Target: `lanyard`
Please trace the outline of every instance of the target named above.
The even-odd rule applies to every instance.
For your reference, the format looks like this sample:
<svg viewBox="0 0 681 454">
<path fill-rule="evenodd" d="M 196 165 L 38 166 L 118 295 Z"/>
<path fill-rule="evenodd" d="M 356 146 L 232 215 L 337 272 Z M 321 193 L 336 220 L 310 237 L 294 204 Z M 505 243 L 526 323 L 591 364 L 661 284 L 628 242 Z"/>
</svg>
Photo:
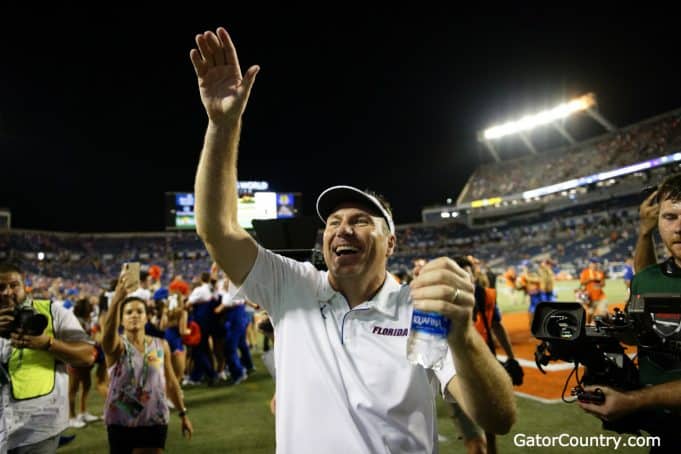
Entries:
<svg viewBox="0 0 681 454">
<path fill-rule="evenodd" d="M 142 357 L 143 361 L 142 374 L 141 374 L 139 386 L 137 388 L 142 391 L 147 377 L 148 372 L 147 349 L 147 339 L 145 335 L 144 340 Z M 131 372 L 131 383 L 134 387 L 136 384 L 136 380 L 132 358 L 132 354 L 137 351 L 136 347 L 129 341 L 126 336 L 126 341 L 129 345 L 130 349 L 132 350 L 128 356 L 128 362 L 129 368 Z"/>
</svg>

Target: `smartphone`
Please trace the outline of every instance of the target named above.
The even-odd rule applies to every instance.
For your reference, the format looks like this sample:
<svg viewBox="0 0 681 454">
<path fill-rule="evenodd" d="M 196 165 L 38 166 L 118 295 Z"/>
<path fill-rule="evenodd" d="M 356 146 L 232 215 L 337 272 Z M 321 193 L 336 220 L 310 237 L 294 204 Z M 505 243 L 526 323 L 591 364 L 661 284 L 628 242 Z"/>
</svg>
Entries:
<svg viewBox="0 0 681 454">
<path fill-rule="evenodd" d="M 140 287 L 140 262 L 125 262 L 123 266 L 122 274 L 126 277 L 126 289 L 128 293 L 132 292 L 136 290 Z"/>
</svg>

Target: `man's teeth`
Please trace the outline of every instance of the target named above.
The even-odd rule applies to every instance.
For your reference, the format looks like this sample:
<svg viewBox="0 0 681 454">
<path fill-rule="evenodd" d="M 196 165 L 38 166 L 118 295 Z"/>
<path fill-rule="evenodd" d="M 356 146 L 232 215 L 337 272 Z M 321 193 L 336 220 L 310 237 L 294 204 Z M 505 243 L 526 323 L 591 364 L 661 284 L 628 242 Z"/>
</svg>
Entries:
<svg viewBox="0 0 681 454">
<path fill-rule="evenodd" d="M 360 249 L 350 246 L 338 246 L 335 251 L 337 255 L 347 254 L 352 253 L 358 252 L 359 250 Z"/>
</svg>

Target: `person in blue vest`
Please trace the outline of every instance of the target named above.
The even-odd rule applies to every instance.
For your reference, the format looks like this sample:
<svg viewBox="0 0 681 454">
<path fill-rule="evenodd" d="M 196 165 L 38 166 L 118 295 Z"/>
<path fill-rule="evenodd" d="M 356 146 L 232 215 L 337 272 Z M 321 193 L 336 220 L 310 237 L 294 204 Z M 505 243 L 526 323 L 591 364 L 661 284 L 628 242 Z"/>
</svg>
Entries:
<svg viewBox="0 0 681 454">
<path fill-rule="evenodd" d="M 20 267 L 3 262 L 0 266 L 0 335 L 10 340 L 9 360 L 7 366 L 10 390 L 9 399 L 4 408 L 7 425 L 8 437 L 7 449 L 10 454 L 18 454 L 28 452 L 55 453 L 58 446 L 60 433 L 68 426 L 68 377 L 66 365 L 81 366 L 92 366 L 95 356 L 95 348 L 73 313 L 48 300 L 33 299 L 27 296 L 24 285 L 24 275 Z M 22 309 L 21 321 L 16 316 L 18 307 Z"/>
</svg>

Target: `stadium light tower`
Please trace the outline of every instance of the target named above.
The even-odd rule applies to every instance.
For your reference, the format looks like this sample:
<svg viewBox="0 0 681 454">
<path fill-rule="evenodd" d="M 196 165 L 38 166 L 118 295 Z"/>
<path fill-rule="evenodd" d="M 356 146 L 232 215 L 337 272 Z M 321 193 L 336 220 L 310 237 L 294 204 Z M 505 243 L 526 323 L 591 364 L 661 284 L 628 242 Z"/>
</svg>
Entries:
<svg viewBox="0 0 681 454">
<path fill-rule="evenodd" d="M 518 135 L 533 155 L 538 153 L 528 134 L 535 128 L 546 125 L 551 125 L 571 144 L 577 143 L 558 121 L 580 112 L 585 112 L 607 130 L 612 131 L 617 129 L 601 115 L 591 108 L 596 104 L 595 96 L 592 92 L 546 110 L 526 116 L 519 119 L 490 127 L 478 133 L 478 140 L 483 143 L 496 161 L 500 163 L 500 157 L 492 142 L 507 136 Z"/>
</svg>

